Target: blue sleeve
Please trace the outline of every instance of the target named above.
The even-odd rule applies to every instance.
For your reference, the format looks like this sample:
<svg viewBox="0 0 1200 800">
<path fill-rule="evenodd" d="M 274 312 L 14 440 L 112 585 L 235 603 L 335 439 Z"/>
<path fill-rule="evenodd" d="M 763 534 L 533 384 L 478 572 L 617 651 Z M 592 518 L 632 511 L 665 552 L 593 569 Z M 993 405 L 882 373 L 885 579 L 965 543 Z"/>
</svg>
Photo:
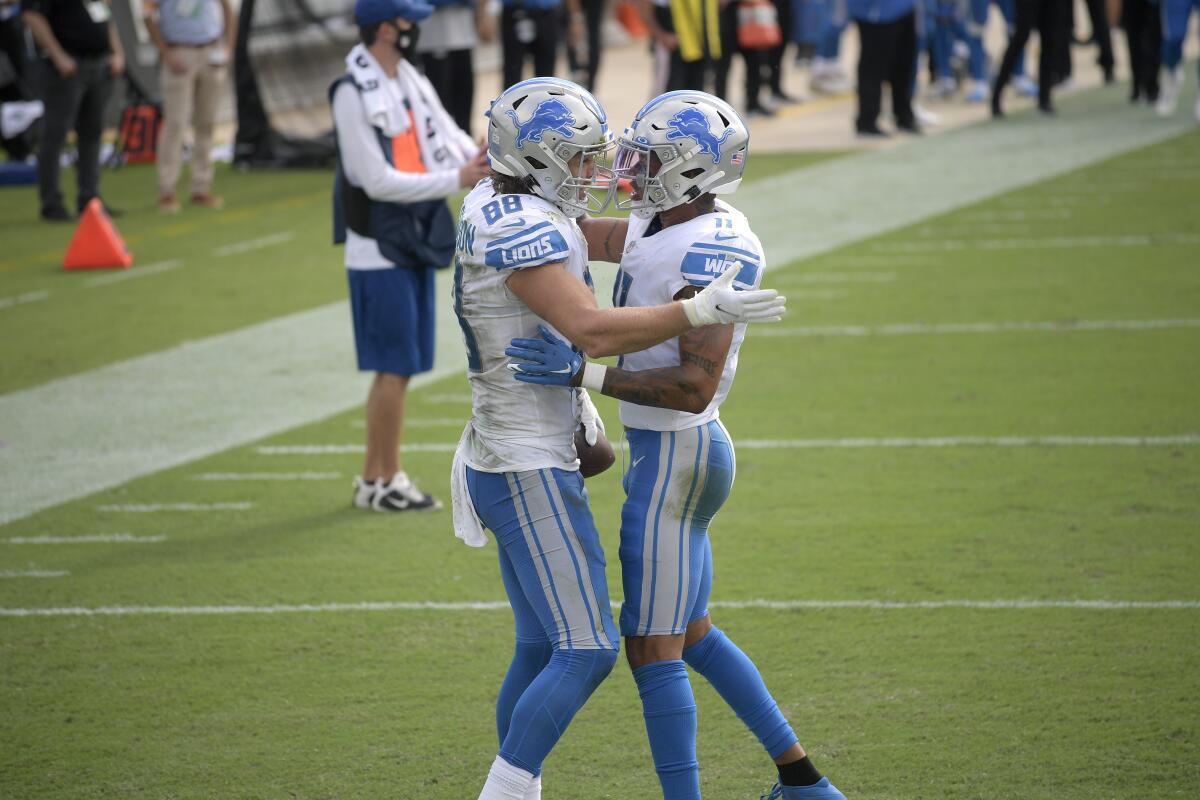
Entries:
<svg viewBox="0 0 1200 800">
<path fill-rule="evenodd" d="M 741 269 L 734 281 L 735 287 L 745 290 L 754 288 L 759 282 L 762 260 L 761 255 L 754 246 L 741 237 L 733 236 L 728 240 L 717 240 L 713 237 L 707 237 L 690 245 L 682 260 L 680 268 L 683 279 L 690 285 L 703 287 L 722 274 L 735 262 L 741 262 Z"/>
</svg>

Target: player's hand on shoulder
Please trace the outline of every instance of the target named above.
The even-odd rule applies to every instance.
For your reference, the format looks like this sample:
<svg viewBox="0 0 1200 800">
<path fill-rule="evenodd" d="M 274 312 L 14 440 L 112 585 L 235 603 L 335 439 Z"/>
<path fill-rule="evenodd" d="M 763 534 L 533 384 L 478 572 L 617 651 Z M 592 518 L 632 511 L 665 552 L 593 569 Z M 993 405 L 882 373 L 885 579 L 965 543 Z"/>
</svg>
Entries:
<svg viewBox="0 0 1200 800">
<path fill-rule="evenodd" d="M 507 366 L 514 374 L 516 380 L 534 384 L 563 387 L 577 385 L 576 377 L 583 367 L 583 356 L 568 343 L 552 334 L 545 326 L 539 325 L 540 338 L 514 338 L 504 352 L 511 360 Z"/>
</svg>

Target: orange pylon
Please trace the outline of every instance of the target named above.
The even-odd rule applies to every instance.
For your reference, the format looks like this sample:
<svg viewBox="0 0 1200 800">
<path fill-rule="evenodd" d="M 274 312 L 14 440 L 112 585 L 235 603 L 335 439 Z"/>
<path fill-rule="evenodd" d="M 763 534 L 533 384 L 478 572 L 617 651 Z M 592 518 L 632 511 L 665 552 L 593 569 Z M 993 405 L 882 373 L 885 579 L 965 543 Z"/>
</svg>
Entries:
<svg viewBox="0 0 1200 800">
<path fill-rule="evenodd" d="M 81 215 L 81 219 L 68 247 L 64 259 L 64 270 L 127 268 L 134 262 L 132 256 L 97 197 L 89 201 Z"/>
</svg>

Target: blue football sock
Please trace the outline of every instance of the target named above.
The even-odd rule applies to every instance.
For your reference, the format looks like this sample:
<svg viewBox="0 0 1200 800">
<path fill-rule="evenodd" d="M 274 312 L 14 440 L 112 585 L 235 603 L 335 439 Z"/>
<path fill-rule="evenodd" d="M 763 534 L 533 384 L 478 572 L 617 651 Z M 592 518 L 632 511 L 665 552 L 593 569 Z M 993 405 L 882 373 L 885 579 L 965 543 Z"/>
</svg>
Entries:
<svg viewBox="0 0 1200 800">
<path fill-rule="evenodd" d="M 536 641 L 517 641 L 515 647 L 512 661 L 500 688 L 496 704 L 496 721 L 499 740 L 502 744 L 507 735 L 515 706 L 528 687 L 547 665 L 553 653 L 549 640 L 541 639 Z"/>
<path fill-rule="evenodd" d="M 1176 68 L 1182 60 L 1183 46 L 1183 40 L 1168 40 L 1164 39 L 1162 43 L 1161 60 L 1163 67 L 1168 70 L 1172 70 Z"/>
<path fill-rule="evenodd" d="M 699 767 L 696 755 L 697 718 L 695 701 L 683 660 L 673 660 L 645 665 L 632 672 L 639 690 L 651 752 L 663 791 L 664 800 L 700 800 Z"/>
<path fill-rule="evenodd" d="M 776 702 L 767 689 L 756 666 L 722 631 L 714 626 L 702 640 L 684 650 L 683 656 L 688 665 L 706 678 L 749 729 L 756 735 L 773 760 L 798 741 L 791 727 L 780 711 Z"/>
<path fill-rule="evenodd" d="M 575 714 L 603 679 L 609 674 L 617 658 L 616 650 L 559 650 L 554 652 L 546 666 L 528 686 L 514 705 L 510 724 L 498 754 L 509 763 L 536 775 L 540 774 L 543 761 L 557 742 Z"/>
</svg>

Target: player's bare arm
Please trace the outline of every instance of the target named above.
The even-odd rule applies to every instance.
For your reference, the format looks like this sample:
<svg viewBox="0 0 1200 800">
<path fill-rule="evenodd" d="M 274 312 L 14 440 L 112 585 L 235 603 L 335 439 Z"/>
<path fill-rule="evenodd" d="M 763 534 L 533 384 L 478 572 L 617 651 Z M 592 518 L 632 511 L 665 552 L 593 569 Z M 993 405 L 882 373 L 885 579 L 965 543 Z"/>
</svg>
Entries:
<svg viewBox="0 0 1200 800">
<path fill-rule="evenodd" d="M 681 336 L 679 344 L 681 365 L 677 366 L 634 371 L 609 367 L 604 376 L 601 391 L 605 395 L 640 405 L 657 407 L 697 414 L 705 410 L 716 393 L 733 337 L 733 325 L 719 325 L 696 329 Z M 581 381 L 583 372 L 582 368 L 575 379 Z"/>
<path fill-rule="evenodd" d="M 613 218 L 580 218 L 579 226 L 585 237 L 589 250 L 588 256 L 592 259 L 619 263 L 628 229 L 628 220 Z"/>
</svg>

